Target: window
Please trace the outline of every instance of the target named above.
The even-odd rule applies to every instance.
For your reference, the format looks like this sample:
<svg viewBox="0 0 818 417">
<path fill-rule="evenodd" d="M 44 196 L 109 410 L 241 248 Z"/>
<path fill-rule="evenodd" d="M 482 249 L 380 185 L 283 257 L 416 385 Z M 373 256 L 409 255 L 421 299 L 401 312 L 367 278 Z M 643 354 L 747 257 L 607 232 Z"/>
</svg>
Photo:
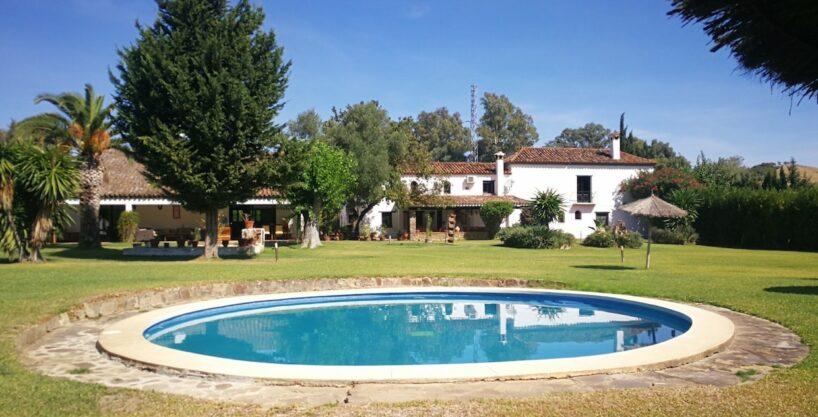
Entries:
<svg viewBox="0 0 818 417">
<path fill-rule="evenodd" d="M 591 176 L 577 176 L 577 202 L 591 202 Z"/>
<path fill-rule="evenodd" d="M 392 212 L 382 212 L 381 215 L 381 223 L 384 228 L 392 228 L 393 226 L 393 219 Z"/>
<path fill-rule="evenodd" d="M 600 222 L 606 226 L 609 226 L 609 213 L 607 212 L 596 212 L 596 222 Z"/>
<path fill-rule="evenodd" d="M 483 183 L 483 193 L 486 194 L 495 194 L 495 181 L 493 180 L 484 180 Z"/>
<path fill-rule="evenodd" d="M 576 220 L 581 220 L 582 218 L 582 212 L 578 210 L 574 212 L 574 215 Z"/>
<path fill-rule="evenodd" d="M 451 183 L 448 181 L 443 181 L 443 185 L 442 190 L 443 188 L 443 194 L 451 194 Z"/>
</svg>

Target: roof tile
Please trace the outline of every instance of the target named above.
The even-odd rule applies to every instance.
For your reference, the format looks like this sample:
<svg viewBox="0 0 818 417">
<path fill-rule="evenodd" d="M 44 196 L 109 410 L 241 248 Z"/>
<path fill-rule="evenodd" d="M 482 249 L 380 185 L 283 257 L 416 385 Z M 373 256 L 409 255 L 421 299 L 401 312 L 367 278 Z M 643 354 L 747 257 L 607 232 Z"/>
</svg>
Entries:
<svg viewBox="0 0 818 417">
<path fill-rule="evenodd" d="M 524 147 L 506 159 L 507 163 L 512 164 L 546 164 L 569 165 L 637 165 L 652 166 L 656 164 L 653 160 L 636 156 L 622 151 L 620 160 L 615 160 L 610 156 L 610 149 L 585 148 L 528 147 Z"/>
</svg>

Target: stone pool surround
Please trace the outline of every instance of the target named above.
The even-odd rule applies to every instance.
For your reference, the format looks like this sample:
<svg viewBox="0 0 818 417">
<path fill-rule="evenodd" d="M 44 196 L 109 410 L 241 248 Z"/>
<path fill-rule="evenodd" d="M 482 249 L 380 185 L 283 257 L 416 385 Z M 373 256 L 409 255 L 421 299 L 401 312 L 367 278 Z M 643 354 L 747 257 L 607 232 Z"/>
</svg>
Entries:
<svg viewBox="0 0 818 417">
<path fill-rule="evenodd" d="M 527 378 L 538 379 L 606 373 L 616 373 L 665 368 L 691 362 L 720 350 L 731 341 L 734 334 L 734 325 L 729 319 L 716 313 L 685 304 L 634 296 L 546 289 L 448 286 L 410 287 L 393 287 L 346 290 L 291 292 L 276 294 L 249 295 L 188 303 L 147 312 L 123 319 L 106 327 L 101 333 L 98 344 L 100 350 L 114 357 L 131 362 L 139 366 L 188 372 L 311 383 L 414 382 L 450 382 L 456 380 L 520 379 Z M 192 353 L 152 343 L 144 337 L 144 332 L 153 325 L 178 316 L 221 307 L 280 299 L 392 293 L 412 293 L 417 291 L 435 293 L 448 292 L 549 294 L 577 296 L 593 299 L 622 301 L 681 314 L 691 320 L 691 327 L 681 335 L 656 345 L 620 352 L 569 358 L 450 364 L 370 365 L 342 366 L 268 363 L 238 360 Z"/>
<path fill-rule="evenodd" d="M 769 321 L 711 306 L 697 306 L 727 316 L 734 323 L 736 331 L 732 342 L 716 353 L 700 360 L 660 370 L 590 375 L 562 378 L 493 380 L 450 383 L 364 383 L 308 384 L 179 372 L 170 369 L 142 368 L 123 363 L 99 352 L 96 343 L 102 329 L 109 324 L 141 312 L 192 301 L 243 295 L 340 289 L 416 286 L 462 286 L 540 288 L 564 288 L 561 283 L 514 279 L 494 280 L 493 279 L 426 278 L 363 278 L 261 281 L 205 284 L 114 295 L 93 299 L 74 308 L 21 331 L 18 340 L 22 360 L 32 369 L 47 375 L 109 386 L 151 390 L 212 400 L 246 402 L 268 406 L 313 405 L 338 402 L 351 403 L 534 396 L 552 392 L 651 387 L 681 387 L 695 385 L 726 386 L 760 378 L 775 368 L 795 365 L 808 354 L 808 349 L 790 330 Z M 736 372 L 750 369 L 756 372 L 739 377 Z"/>
</svg>

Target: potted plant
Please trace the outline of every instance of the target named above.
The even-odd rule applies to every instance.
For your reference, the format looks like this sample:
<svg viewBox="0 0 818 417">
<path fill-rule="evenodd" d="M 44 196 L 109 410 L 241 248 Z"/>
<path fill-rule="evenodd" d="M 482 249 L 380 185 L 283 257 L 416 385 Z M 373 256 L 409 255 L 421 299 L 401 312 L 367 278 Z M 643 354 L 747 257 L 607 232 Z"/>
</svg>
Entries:
<svg viewBox="0 0 818 417">
<path fill-rule="evenodd" d="M 254 226 L 254 221 L 250 216 L 250 215 L 246 213 L 242 213 L 243 218 L 244 222 L 244 228 L 247 229 L 252 229 Z"/>
</svg>

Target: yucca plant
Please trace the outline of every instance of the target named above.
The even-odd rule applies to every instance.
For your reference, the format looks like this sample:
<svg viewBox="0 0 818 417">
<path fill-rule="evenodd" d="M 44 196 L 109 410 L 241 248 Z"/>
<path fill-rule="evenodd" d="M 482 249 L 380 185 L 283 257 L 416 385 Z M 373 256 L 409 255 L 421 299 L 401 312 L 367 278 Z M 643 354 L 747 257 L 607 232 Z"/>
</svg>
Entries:
<svg viewBox="0 0 818 417">
<path fill-rule="evenodd" d="M 41 94 L 35 99 L 35 103 L 50 103 L 58 109 L 59 113 L 43 113 L 21 121 L 17 126 L 18 134 L 32 138 L 41 145 L 54 146 L 67 150 L 74 149 L 83 162 L 80 168 L 81 175 L 80 210 L 80 246 L 90 248 L 99 247 L 99 216 L 100 196 L 104 173 L 101 164 L 101 154 L 112 145 L 110 130 L 113 105 L 104 105 L 104 96 L 97 95 L 91 85 L 86 84 L 82 95 L 72 92 L 57 94 Z"/>
<path fill-rule="evenodd" d="M 14 209 L 15 167 L 17 152 L 16 146 L 4 139 L 0 144 L 0 248 L 11 260 L 23 258 L 23 246 L 15 222 L 13 213 Z"/>
<path fill-rule="evenodd" d="M 64 200 L 74 197 L 79 184 L 79 173 L 76 159 L 59 146 L 43 146 L 29 145 L 20 147 L 18 162 L 15 167 L 18 179 L 28 195 L 26 207 L 26 212 L 31 216 L 31 221 L 28 226 L 27 247 L 27 260 L 34 262 L 42 261 L 41 249 L 55 225 L 64 225 L 70 222 L 69 209 Z"/>
<path fill-rule="evenodd" d="M 565 204 L 565 200 L 559 193 L 552 189 L 548 189 L 544 191 L 538 191 L 532 201 L 530 206 L 532 219 L 535 224 L 542 225 L 547 227 L 550 223 L 557 219 L 564 209 Z"/>
</svg>

